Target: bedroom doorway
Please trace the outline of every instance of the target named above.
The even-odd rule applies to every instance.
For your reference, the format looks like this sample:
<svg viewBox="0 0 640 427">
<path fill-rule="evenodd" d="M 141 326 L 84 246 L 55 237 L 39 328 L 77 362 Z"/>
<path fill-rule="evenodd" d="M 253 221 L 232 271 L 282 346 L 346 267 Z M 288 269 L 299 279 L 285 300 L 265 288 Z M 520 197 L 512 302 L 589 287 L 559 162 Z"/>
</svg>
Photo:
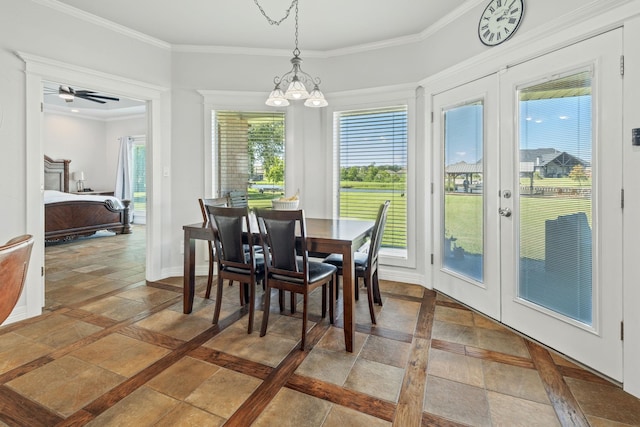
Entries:
<svg viewBox="0 0 640 427">
<path fill-rule="evenodd" d="M 64 175 L 62 188 L 77 197 L 112 197 L 131 200 L 130 216 L 132 235 L 115 233 L 113 229 L 99 230 L 93 234 L 67 238 L 45 244 L 44 272 L 45 276 L 44 307 L 49 310 L 68 304 L 81 302 L 139 281 L 145 278 L 146 169 L 146 144 L 147 122 L 145 102 L 127 98 L 118 94 L 102 92 L 86 87 L 72 87 L 65 82 L 44 81 L 43 86 L 43 106 L 42 137 L 44 153 L 49 157 L 68 160 L 68 173 Z M 129 141 L 130 183 L 126 185 L 132 192 L 128 196 L 122 193 L 117 184 L 119 174 L 122 134 Z M 96 229 L 108 219 L 93 213 L 85 221 Z M 46 204 L 50 191 L 45 191 Z M 48 226 L 45 222 L 45 231 L 49 234 Z M 45 190 L 50 189 L 45 179 Z"/>
<path fill-rule="evenodd" d="M 59 61 L 22 52 L 16 52 L 25 64 L 26 104 L 26 216 L 27 227 L 34 236 L 35 243 L 30 264 L 36 267 L 29 269 L 25 285 L 25 309 L 16 320 L 32 317 L 41 314 L 44 303 L 44 237 L 43 176 L 42 160 L 45 153 L 43 143 L 43 90 L 45 81 L 63 82 L 76 88 L 92 88 L 99 92 L 143 101 L 146 109 L 144 132 L 147 136 L 146 159 L 147 201 L 147 209 L 144 258 L 146 280 L 156 280 L 162 278 L 162 244 L 160 240 L 162 226 L 165 215 L 158 207 L 162 205 L 162 166 L 164 136 L 169 134 L 167 126 L 162 124 L 161 114 L 168 102 L 169 93 L 167 88 L 91 69 L 65 64 Z"/>
</svg>

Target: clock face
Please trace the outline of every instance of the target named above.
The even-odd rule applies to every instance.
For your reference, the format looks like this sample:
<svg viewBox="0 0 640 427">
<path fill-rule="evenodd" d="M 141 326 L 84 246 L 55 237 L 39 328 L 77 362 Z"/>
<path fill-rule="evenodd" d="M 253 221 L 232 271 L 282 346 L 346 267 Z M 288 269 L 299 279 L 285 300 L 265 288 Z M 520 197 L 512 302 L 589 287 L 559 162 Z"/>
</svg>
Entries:
<svg viewBox="0 0 640 427">
<path fill-rule="evenodd" d="M 524 11 L 524 0 L 492 0 L 485 9 L 480 19 L 478 27 L 478 34 L 482 43 L 488 46 L 495 46 L 509 39 L 516 31 L 522 19 Z"/>
</svg>

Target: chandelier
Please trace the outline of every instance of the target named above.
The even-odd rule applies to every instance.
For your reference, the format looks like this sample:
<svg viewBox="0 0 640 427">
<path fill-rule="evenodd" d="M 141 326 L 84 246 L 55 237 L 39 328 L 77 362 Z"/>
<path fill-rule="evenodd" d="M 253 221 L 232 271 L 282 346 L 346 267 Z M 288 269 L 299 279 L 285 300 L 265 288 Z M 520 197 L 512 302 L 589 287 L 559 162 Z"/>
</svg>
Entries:
<svg viewBox="0 0 640 427">
<path fill-rule="evenodd" d="M 293 51 L 293 57 L 290 61 L 292 65 L 292 69 L 281 76 L 275 76 L 274 81 L 275 87 L 271 92 L 266 102 L 266 105 L 278 107 L 289 106 L 289 100 L 306 100 L 304 105 L 308 107 L 326 107 L 328 103 L 319 88 L 321 82 L 319 78 L 315 78 L 302 70 L 301 66 L 302 60 L 298 46 L 298 0 L 293 0 L 282 19 L 275 21 L 269 17 L 259 4 L 257 0 L 253 0 L 263 15 L 271 25 L 278 25 L 288 17 L 291 10 L 295 5 L 295 47 Z M 282 87 L 286 87 L 286 91 L 283 92 Z M 311 93 L 307 90 L 311 87 Z"/>
</svg>

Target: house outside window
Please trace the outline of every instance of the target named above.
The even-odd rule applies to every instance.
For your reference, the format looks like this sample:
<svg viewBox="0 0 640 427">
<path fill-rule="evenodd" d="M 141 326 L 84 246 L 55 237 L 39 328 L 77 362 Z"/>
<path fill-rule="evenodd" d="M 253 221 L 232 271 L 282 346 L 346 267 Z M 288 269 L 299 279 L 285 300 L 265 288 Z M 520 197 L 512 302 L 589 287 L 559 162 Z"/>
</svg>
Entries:
<svg viewBox="0 0 640 427">
<path fill-rule="evenodd" d="M 221 197 L 233 192 L 247 192 L 250 207 L 270 207 L 272 199 L 280 196 L 284 193 L 285 171 L 285 113 L 276 111 L 228 111 L 218 110 L 212 112 L 212 131 L 213 137 L 212 164 L 217 166 L 213 169 L 215 191 Z"/>
</svg>

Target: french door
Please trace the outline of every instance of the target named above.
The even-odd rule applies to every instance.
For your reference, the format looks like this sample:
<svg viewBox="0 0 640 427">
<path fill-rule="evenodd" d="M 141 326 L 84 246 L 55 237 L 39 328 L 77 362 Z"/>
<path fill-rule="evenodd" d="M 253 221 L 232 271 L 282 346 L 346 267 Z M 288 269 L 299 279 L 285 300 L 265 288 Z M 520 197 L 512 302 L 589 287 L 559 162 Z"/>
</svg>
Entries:
<svg viewBox="0 0 640 427">
<path fill-rule="evenodd" d="M 622 342 L 620 338 L 620 323 L 622 319 L 622 217 L 621 200 L 622 178 L 622 80 L 619 69 L 622 46 L 622 30 L 615 30 L 511 68 L 501 79 L 501 114 L 512 119 L 501 122 L 501 213 L 501 238 L 502 322 L 560 351 L 617 380 L 622 380 Z"/>
<path fill-rule="evenodd" d="M 498 77 L 494 74 L 434 96 L 434 135 L 440 135 L 440 143 L 434 146 L 434 173 L 437 177 L 434 189 L 435 205 L 441 208 L 434 210 L 435 236 L 439 236 L 439 241 L 434 246 L 434 259 L 438 260 L 434 281 L 435 288 L 452 297 L 496 319 L 500 319 L 500 297 L 498 229 L 499 219 L 496 215 L 499 157 L 497 123 L 498 115 Z"/>
<path fill-rule="evenodd" d="M 615 30 L 512 67 L 506 71 L 434 96 L 434 111 L 441 117 L 433 132 L 439 142 L 436 154 L 438 208 L 434 209 L 436 245 L 434 287 L 535 339 L 617 380 L 622 380 L 622 343 L 620 339 L 620 323 L 622 319 L 622 213 L 620 197 L 622 186 L 622 80 L 618 70 L 622 47 L 622 30 Z M 477 92 L 477 83 L 486 89 L 481 102 Z M 476 113 L 465 116 L 463 109 L 473 108 Z M 482 269 L 473 266 L 480 258 Z"/>
</svg>

